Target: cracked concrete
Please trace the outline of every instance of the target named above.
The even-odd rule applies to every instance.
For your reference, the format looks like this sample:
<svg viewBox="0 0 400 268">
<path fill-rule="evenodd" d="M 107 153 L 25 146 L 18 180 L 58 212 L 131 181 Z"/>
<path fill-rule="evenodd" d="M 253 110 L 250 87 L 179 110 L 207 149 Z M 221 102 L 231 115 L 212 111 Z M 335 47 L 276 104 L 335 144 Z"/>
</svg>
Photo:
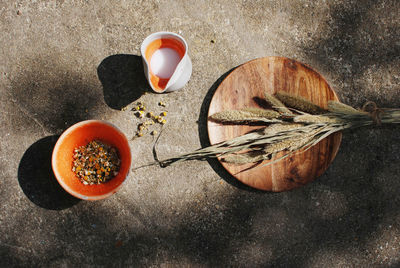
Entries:
<svg viewBox="0 0 400 268">
<path fill-rule="evenodd" d="M 252 190 L 231 178 L 215 161 L 193 161 L 163 169 L 155 167 L 141 169 L 131 172 L 126 183 L 118 193 L 103 201 L 87 202 L 74 199 L 62 190 L 52 175 L 50 163 L 52 149 L 59 135 L 72 124 L 87 119 L 103 119 L 115 124 L 130 138 L 135 134 L 137 121 L 129 110 L 121 111 L 124 106 L 131 107 L 138 99 L 154 110 L 161 99 L 168 104 L 168 123 L 161 138 L 159 149 L 161 158 L 197 149 L 208 142 L 205 117 L 212 93 L 229 70 L 254 58 L 277 55 L 292 58 L 310 65 L 324 76 L 343 102 L 359 108 L 368 99 L 383 107 L 400 107 L 400 2 L 387 0 L 366 1 L 255 1 L 175 1 L 163 0 L 141 1 L 47 1 L 7 0 L 0 3 L 0 58 L 0 134 L 3 138 L 0 142 L 0 266 L 66 266 L 120 266 L 281 267 L 395 267 L 400 265 L 400 188 L 399 127 L 387 127 L 359 130 L 345 133 L 338 155 L 325 174 L 309 185 L 289 192 L 274 194 Z M 157 95 L 150 92 L 143 75 L 139 50 L 142 40 L 149 34 L 161 30 L 173 31 L 180 34 L 187 40 L 193 65 L 192 78 L 183 90 L 168 94 Z M 148 136 L 130 141 L 135 167 L 152 161 L 153 136 Z"/>
</svg>

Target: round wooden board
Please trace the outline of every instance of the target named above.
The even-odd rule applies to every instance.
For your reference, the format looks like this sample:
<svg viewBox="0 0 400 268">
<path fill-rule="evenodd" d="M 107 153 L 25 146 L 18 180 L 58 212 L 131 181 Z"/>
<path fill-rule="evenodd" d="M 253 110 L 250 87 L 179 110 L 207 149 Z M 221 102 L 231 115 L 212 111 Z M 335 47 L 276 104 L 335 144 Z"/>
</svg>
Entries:
<svg viewBox="0 0 400 268">
<path fill-rule="evenodd" d="M 285 91 L 293 95 L 299 95 L 326 109 L 328 100 L 338 100 L 337 96 L 322 76 L 308 66 L 291 59 L 280 57 L 266 57 L 253 60 L 238 67 L 229 74 L 219 86 L 214 94 L 209 107 L 208 116 L 220 111 L 236 109 L 247 107 L 262 107 L 264 89 L 273 94 L 278 91 Z M 323 174 L 336 155 L 340 145 L 342 133 L 335 133 L 311 148 L 307 151 L 298 153 L 270 165 L 263 165 L 269 161 L 265 161 L 257 165 L 251 164 L 240 165 L 230 164 L 220 161 L 222 165 L 227 171 L 241 182 L 257 189 L 277 192 L 286 191 L 306 184 Z M 231 139 L 260 127 L 241 125 L 223 125 L 208 120 L 208 132 L 211 145 L 212 144 Z"/>
</svg>

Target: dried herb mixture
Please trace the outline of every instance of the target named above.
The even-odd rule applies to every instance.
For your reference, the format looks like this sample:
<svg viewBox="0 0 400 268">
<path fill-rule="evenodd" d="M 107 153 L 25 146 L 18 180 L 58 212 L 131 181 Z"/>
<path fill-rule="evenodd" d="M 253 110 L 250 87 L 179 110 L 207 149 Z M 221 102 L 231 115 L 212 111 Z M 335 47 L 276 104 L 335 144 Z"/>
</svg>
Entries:
<svg viewBox="0 0 400 268">
<path fill-rule="evenodd" d="M 72 170 L 83 184 L 88 185 L 98 184 L 107 182 L 117 175 L 120 168 L 120 164 L 121 162 L 119 158 L 117 149 L 106 144 L 98 140 L 93 140 L 86 145 L 78 147 L 74 149 Z"/>
</svg>

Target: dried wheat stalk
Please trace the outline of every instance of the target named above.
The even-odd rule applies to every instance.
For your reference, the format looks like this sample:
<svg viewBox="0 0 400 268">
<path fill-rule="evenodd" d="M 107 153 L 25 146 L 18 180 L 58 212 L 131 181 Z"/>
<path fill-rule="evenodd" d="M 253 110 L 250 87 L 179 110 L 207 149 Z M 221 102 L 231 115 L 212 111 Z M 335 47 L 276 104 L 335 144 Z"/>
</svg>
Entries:
<svg viewBox="0 0 400 268">
<path fill-rule="evenodd" d="M 299 150 L 307 150 L 331 134 L 347 129 L 380 124 L 400 124 L 400 109 L 380 109 L 373 107 L 372 111 L 368 112 L 355 109 L 350 106 L 334 101 L 330 101 L 326 110 L 298 96 L 293 96 L 283 92 L 276 93 L 275 97 L 265 92 L 265 100 L 271 105 L 272 109 L 247 108 L 238 110 L 223 111 L 210 116 L 211 120 L 222 123 L 231 123 L 244 124 L 256 122 L 270 125 L 256 131 L 248 133 L 232 139 L 176 157 L 152 163 L 149 165 L 158 164 L 164 167 L 183 161 L 216 157 L 221 157 L 222 161 L 235 164 L 241 164 L 259 162 L 270 159 L 280 152 L 285 152 L 282 156 L 265 164 L 271 164 L 292 154 Z"/>
</svg>

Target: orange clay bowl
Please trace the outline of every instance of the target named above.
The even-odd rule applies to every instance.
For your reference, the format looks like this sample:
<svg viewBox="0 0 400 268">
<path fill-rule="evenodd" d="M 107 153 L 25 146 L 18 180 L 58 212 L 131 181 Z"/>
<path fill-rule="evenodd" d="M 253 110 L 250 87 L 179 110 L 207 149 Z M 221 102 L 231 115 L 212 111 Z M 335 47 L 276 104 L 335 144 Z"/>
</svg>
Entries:
<svg viewBox="0 0 400 268">
<path fill-rule="evenodd" d="M 127 139 L 123 133 L 111 124 L 103 121 L 95 120 L 88 120 L 77 123 L 66 130 L 59 138 L 54 148 L 52 156 L 52 168 L 56 178 L 61 186 L 70 194 L 78 198 L 85 200 L 98 200 L 103 199 L 117 192 L 125 180 L 129 172 L 131 164 L 131 154 L 129 145 Z M 117 175 L 106 183 L 91 185 L 84 185 L 78 178 L 72 170 L 73 160 L 73 152 L 75 148 L 86 145 L 93 140 L 98 140 L 117 148 L 119 157 L 121 161 L 120 169 Z"/>
</svg>

